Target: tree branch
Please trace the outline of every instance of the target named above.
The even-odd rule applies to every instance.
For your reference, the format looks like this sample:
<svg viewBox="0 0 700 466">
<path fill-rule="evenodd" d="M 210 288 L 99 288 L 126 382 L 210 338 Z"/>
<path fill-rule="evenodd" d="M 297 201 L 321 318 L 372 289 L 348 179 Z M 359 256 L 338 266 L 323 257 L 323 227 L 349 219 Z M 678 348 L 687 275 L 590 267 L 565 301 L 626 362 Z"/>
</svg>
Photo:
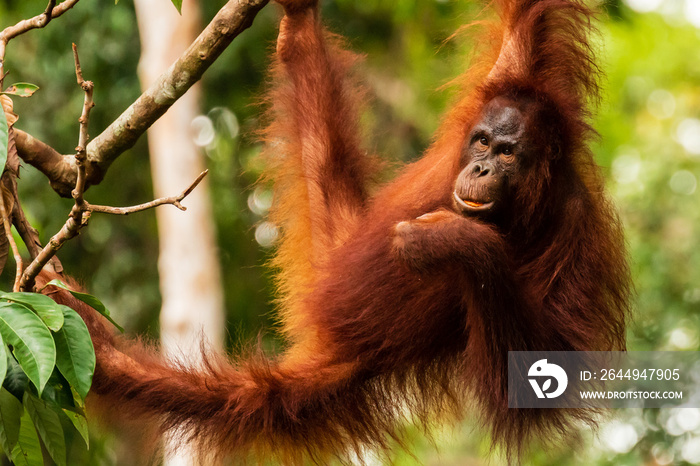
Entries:
<svg viewBox="0 0 700 466">
<path fill-rule="evenodd" d="M 180 203 L 185 197 L 191 193 L 208 173 L 208 170 L 204 170 L 189 187 L 177 196 L 173 196 L 161 198 L 143 204 L 127 207 L 115 207 L 90 204 L 86 202 L 86 209 L 91 212 L 97 212 L 118 215 L 127 215 L 149 209 L 166 204 L 171 204 L 183 211 L 188 209 Z"/>
<path fill-rule="evenodd" d="M 81 228 L 87 224 L 91 214 L 83 197 L 86 174 L 85 166 L 86 154 L 85 148 L 88 137 L 87 128 L 89 120 L 89 113 L 94 105 L 92 98 L 94 83 L 83 78 L 76 45 L 72 44 L 77 82 L 85 94 L 83 109 L 79 121 L 80 125 L 79 142 L 76 151 L 77 178 L 75 188 L 72 192 L 75 203 L 64 226 L 34 258 L 25 271 L 18 273 L 19 275 L 14 287 L 24 291 L 33 288 L 35 278 L 45 265 L 49 262 L 64 243 L 78 234 Z"/>
<path fill-rule="evenodd" d="M 92 98 L 93 90 L 93 83 L 83 78 L 76 45 L 73 43 L 73 48 L 77 83 L 85 93 L 83 108 L 79 121 L 80 125 L 79 140 L 76 150 L 75 161 L 77 169 L 77 176 L 72 195 L 75 201 L 67 220 L 59 232 L 53 236 L 45 247 L 38 252 L 25 270 L 21 272 L 21 256 L 19 259 L 17 276 L 14 289 L 25 291 L 33 289 L 36 277 L 44 267 L 53 259 L 63 244 L 77 235 L 82 228 L 86 226 L 93 212 L 100 212 L 125 215 L 165 204 L 172 204 L 182 210 L 186 210 L 180 203 L 199 183 L 208 172 L 202 172 L 191 185 L 178 196 L 159 199 L 148 203 L 132 207 L 120 208 L 91 205 L 83 198 L 86 180 L 86 153 L 85 149 L 88 138 L 88 126 L 90 110 L 95 106 Z M 0 198 L 0 214 L 6 226 L 6 230 L 9 231 L 9 222 Z M 49 152 L 50 157 L 56 155 Z M 15 244 L 13 251 L 17 248 Z"/>
<path fill-rule="evenodd" d="M 57 193 L 63 197 L 71 197 L 71 191 L 75 186 L 77 178 L 77 167 L 76 160 L 74 155 L 62 155 L 50 146 L 21 130 L 14 128 L 15 134 L 15 141 L 18 154 L 23 161 L 35 167 L 47 177 L 51 186 Z"/>
<path fill-rule="evenodd" d="M 267 4 L 269 0 L 229 0 L 222 8 L 199 36 L 173 65 L 104 131 L 87 145 L 88 171 L 88 181 L 92 184 L 98 184 L 113 161 L 125 151 L 132 147 L 140 136 L 161 116 L 190 88 L 238 35 L 250 26 L 259 10 Z"/>
<path fill-rule="evenodd" d="M 14 240 L 11 229 L 11 225 L 9 218 L 10 213 L 7 211 L 2 193 L 0 191 L 0 214 L 5 235 L 11 247 L 16 265 L 16 274 L 13 287 L 13 291 L 18 291 L 23 269 L 23 263 L 22 258 L 16 243 Z"/>
<path fill-rule="evenodd" d="M 85 164 L 87 156 L 86 151 L 88 136 L 89 113 L 94 106 L 92 95 L 94 86 L 92 81 L 85 81 L 82 75 L 82 70 L 80 64 L 76 45 L 72 44 L 74 56 L 77 83 L 85 93 L 83 110 L 79 119 L 80 127 L 78 146 L 76 148 L 76 153 L 75 158 L 78 170 L 77 180 L 75 188 L 72 192 L 72 196 L 75 200 L 77 206 L 82 207 L 85 202 L 83 196 L 85 188 L 86 178 L 86 173 Z"/>
<path fill-rule="evenodd" d="M 44 19 L 44 23 L 43 23 L 42 27 L 45 27 L 53 18 L 53 10 L 56 4 L 56 0 L 49 0 L 49 2 L 47 6 L 43 15 Z"/>
<path fill-rule="evenodd" d="M 5 28 L 0 34 L 0 41 L 6 44 L 12 39 L 33 29 L 45 27 L 53 18 L 57 18 L 77 4 L 79 0 L 66 0 L 55 7 L 55 0 L 51 0 L 43 13 L 32 18 L 23 20 L 12 26 Z"/>
<path fill-rule="evenodd" d="M 85 189 L 94 184 L 99 184 L 113 161 L 124 152 L 132 147 L 141 135 L 181 97 L 203 74 L 237 36 L 251 25 L 258 12 L 267 4 L 269 0 L 229 0 L 193 43 L 171 67 L 106 129 L 86 146 L 87 157 Z M 63 155 L 51 147 L 23 131 L 15 129 L 18 153 L 23 160 L 43 173 L 49 180 L 51 186 L 61 197 L 70 197 L 77 180 L 77 163 L 74 155 Z M 54 9 L 61 7 L 67 0 Z"/>
<path fill-rule="evenodd" d="M 34 286 L 34 281 L 36 277 L 42 269 L 63 245 L 68 240 L 76 236 L 89 216 L 87 215 L 83 216 L 83 212 L 74 205 L 68 219 L 59 232 L 52 237 L 48 243 L 34 259 L 24 271 L 21 278 L 19 289 L 22 291 L 31 291 Z"/>
<path fill-rule="evenodd" d="M 43 13 L 32 18 L 23 20 L 12 26 L 5 28 L 0 34 L 0 76 L 4 77 L 4 59 L 7 43 L 14 38 L 33 29 L 46 27 L 52 19 L 60 16 L 77 4 L 78 0 L 66 0 L 55 7 L 56 0 L 49 0 L 47 7 Z M 2 83 L 2 79 L 0 79 L 0 84 Z"/>
<path fill-rule="evenodd" d="M 209 171 L 205 169 L 192 184 L 179 195 L 155 200 L 144 204 L 128 207 L 115 207 L 92 205 L 84 200 L 80 206 L 76 203 L 71 210 L 68 219 L 59 232 L 55 234 L 32 262 L 24 271 L 19 282 L 19 290 L 28 291 L 33 288 L 35 279 L 42 269 L 55 255 L 64 243 L 76 236 L 83 227 L 87 225 L 88 220 L 93 212 L 126 215 L 166 204 L 171 204 L 182 210 L 187 210 L 180 203 L 201 181 Z"/>
</svg>

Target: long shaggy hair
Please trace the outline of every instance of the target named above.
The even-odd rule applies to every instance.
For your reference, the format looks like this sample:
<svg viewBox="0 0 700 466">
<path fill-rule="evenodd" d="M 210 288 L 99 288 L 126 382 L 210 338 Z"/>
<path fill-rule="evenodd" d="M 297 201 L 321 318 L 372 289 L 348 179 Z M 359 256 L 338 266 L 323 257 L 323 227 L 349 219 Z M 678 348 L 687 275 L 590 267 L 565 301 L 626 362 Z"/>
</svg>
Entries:
<svg viewBox="0 0 700 466">
<path fill-rule="evenodd" d="M 424 426 L 446 418 L 459 417 L 466 407 L 476 410 L 495 442 L 517 456 L 531 438 L 556 439 L 567 433 L 578 420 L 592 420 L 585 411 L 507 408 L 507 351 L 512 350 L 584 351 L 624 349 L 630 283 L 621 228 L 587 144 L 593 133 L 588 123 L 590 103 L 596 99 L 598 73 L 589 42 L 593 12 L 580 0 L 496 0 L 493 5 L 499 19 L 489 26 L 483 49 L 460 81 L 462 91 L 423 158 L 405 167 L 395 180 L 368 196 L 375 161 L 358 148 L 358 124 L 352 116 L 361 99 L 352 82 L 343 77 L 355 58 L 336 46 L 337 40 L 324 34 L 316 18 L 295 40 L 323 51 L 315 54 L 294 53 L 294 43 L 280 43 L 281 60 L 274 67 L 276 88 L 270 95 L 272 123 L 265 134 L 276 198 L 272 217 L 283 233 L 273 265 L 277 271 L 281 328 L 290 348 L 280 356 L 256 354 L 225 360 L 211 356 L 201 371 L 172 366 L 138 343 L 116 342 L 89 308 L 63 291 L 48 289 L 52 298 L 75 309 L 88 321 L 99 360 L 92 390 L 100 400 L 134 416 L 153 416 L 166 429 L 177 427 L 206 450 L 243 457 L 272 455 L 291 465 L 310 460 L 320 463 L 367 447 L 387 450 L 398 439 L 408 418 Z M 539 149 L 539 159 L 519 175 L 507 224 L 498 228 L 473 221 L 480 235 L 470 244 L 449 244 L 459 253 L 428 273 L 411 267 L 392 254 L 393 226 L 445 206 L 449 209 L 465 138 L 485 104 L 500 95 L 528 105 L 529 142 Z M 320 78 L 320 69 L 327 73 L 325 86 L 319 91 L 304 84 Z M 308 74 L 295 73 L 303 60 Z"/>
</svg>

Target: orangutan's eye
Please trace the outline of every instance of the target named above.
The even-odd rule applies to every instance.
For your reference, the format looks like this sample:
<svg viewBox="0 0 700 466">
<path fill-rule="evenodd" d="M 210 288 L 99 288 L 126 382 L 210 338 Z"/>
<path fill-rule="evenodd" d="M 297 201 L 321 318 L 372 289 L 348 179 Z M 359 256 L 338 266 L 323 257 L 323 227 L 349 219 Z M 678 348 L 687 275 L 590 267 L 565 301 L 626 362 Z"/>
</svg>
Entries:
<svg viewBox="0 0 700 466">
<path fill-rule="evenodd" d="M 482 136 L 479 140 L 480 144 L 484 146 L 488 146 L 488 139 L 486 137 Z"/>
</svg>

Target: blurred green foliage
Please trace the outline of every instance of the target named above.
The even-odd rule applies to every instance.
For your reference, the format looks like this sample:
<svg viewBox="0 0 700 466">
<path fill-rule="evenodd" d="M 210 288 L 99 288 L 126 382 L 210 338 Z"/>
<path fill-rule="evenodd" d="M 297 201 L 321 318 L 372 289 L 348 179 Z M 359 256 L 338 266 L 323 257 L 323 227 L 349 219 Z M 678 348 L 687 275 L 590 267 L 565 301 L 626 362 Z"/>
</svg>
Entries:
<svg viewBox="0 0 700 466">
<path fill-rule="evenodd" d="M 672 12 L 640 14 L 616 0 L 606 3 L 608 15 L 601 21 L 601 64 L 606 76 L 604 98 L 594 123 L 601 136 L 593 149 L 609 180 L 608 187 L 624 221 L 636 288 L 635 319 L 629 330 L 630 350 L 698 350 L 700 335 L 700 204 L 697 181 L 700 176 L 700 30 Z M 324 0 L 323 13 L 331 29 L 347 37 L 350 47 L 368 56 L 361 68 L 373 100 L 368 111 L 368 148 L 395 162 L 412 160 L 426 148 L 450 95 L 439 89 L 468 65 L 469 43 L 448 39 L 455 30 L 473 19 L 481 7 L 475 2 L 448 0 Z M 263 219 L 250 202 L 260 170 L 255 132 L 260 126 L 261 108 L 255 104 L 264 92 L 269 53 L 273 47 L 279 10 L 271 4 L 259 14 L 252 27 L 240 36 L 205 75 L 203 113 L 209 115 L 218 130 L 215 142 L 207 148 L 232 344 L 237 344 L 272 326 L 270 281 L 264 265 L 270 251 L 256 244 L 255 228 Z M 30 99 L 15 99 L 18 126 L 67 154 L 77 143 L 77 122 L 83 97 L 75 82 L 70 43 L 78 44 L 85 77 L 95 81 L 95 106 L 90 123 L 93 136 L 100 132 L 138 96 L 139 40 L 131 1 L 86 0 L 43 30 L 34 31 L 10 43 L 7 54 L 8 81 L 33 82 L 42 89 Z M 59 255 L 69 273 L 83 279 L 91 292 L 102 299 L 128 331 L 156 335 L 159 303 L 155 214 L 147 212 L 125 218 L 96 216 L 81 236 L 64 247 Z M 614 412 L 618 420 L 606 427 L 598 440 L 585 432 L 583 449 L 535 450 L 525 464 L 554 465 L 686 464 L 700 459 L 700 426 L 668 410 Z M 412 452 L 398 454 L 396 464 L 468 465 L 486 464 L 487 445 L 478 434 L 478 428 L 466 422 L 461 430 L 438 432 L 431 443 L 420 432 L 410 433 Z M 103 183 L 86 194 L 91 202 L 114 205 L 134 204 L 152 198 L 147 147 L 143 139 L 113 165 Z M 30 168 L 23 170 L 20 185 L 22 203 L 44 241 L 61 227 L 72 203 L 56 197 L 41 174 Z M 4 0 L 0 6 L 3 27 L 43 11 L 44 1 Z M 76 447 L 70 452 L 75 464 L 119 464 L 108 444 L 93 442 L 91 456 Z M 201 2 L 205 18 L 211 18 L 224 1 Z M 0 279 L 5 290 L 12 277 L 10 266 Z M 664 5 L 684 5 L 683 1 L 665 0 Z M 163 2 L 163 8 L 173 8 L 168 0 L 151 0 Z"/>
</svg>

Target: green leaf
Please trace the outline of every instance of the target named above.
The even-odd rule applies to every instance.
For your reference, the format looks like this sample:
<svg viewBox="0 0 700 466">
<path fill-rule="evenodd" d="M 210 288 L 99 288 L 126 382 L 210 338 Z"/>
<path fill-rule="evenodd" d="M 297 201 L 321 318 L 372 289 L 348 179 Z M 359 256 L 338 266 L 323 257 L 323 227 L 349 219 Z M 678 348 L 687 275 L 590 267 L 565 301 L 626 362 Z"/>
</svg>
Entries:
<svg viewBox="0 0 700 466">
<path fill-rule="evenodd" d="M 61 408 L 73 409 L 73 410 L 77 409 L 74 400 L 74 396 L 70 384 L 60 372 L 56 366 L 49 380 L 45 387 L 41 397 L 41 399 Z"/>
<path fill-rule="evenodd" d="M 4 342 L 0 334 L 0 384 L 3 382 L 7 373 L 8 363 L 6 354 L 7 350 Z"/>
<path fill-rule="evenodd" d="M 40 395 L 52 372 L 56 358 L 56 352 L 52 334 L 40 318 L 28 308 L 18 303 L 0 302 L 0 332 L 6 343 L 13 346 L 13 353 L 23 370 L 34 384 Z"/>
<path fill-rule="evenodd" d="M 179 14 L 181 14 L 182 2 L 182 0 L 171 0 L 173 4 L 176 8 Z"/>
<path fill-rule="evenodd" d="M 11 453 L 12 460 L 16 466 L 43 466 L 43 457 L 38 436 L 31 419 L 25 409 L 21 419 L 18 441 Z"/>
<path fill-rule="evenodd" d="M 66 409 L 63 409 L 64 414 L 66 415 L 83 439 L 87 447 L 89 448 L 89 430 L 87 420 L 84 416 L 76 412 L 71 411 Z"/>
<path fill-rule="evenodd" d="M 21 402 L 25 391 L 29 384 L 29 379 L 10 352 L 6 348 L 7 358 L 6 357 L 7 365 L 7 373 L 2 385 L 10 393 Z"/>
<path fill-rule="evenodd" d="M 69 288 L 66 284 L 57 279 L 53 279 L 45 286 L 53 285 L 64 289 L 68 291 L 77 299 L 87 304 L 110 321 L 113 325 L 123 333 L 124 329 L 115 322 L 110 316 L 110 312 L 98 299 L 91 295 L 74 291 Z"/>
<path fill-rule="evenodd" d="M 10 95 L 14 95 L 20 97 L 30 97 L 40 88 L 34 84 L 28 83 L 15 83 L 6 89 L 2 94 Z"/>
<path fill-rule="evenodd" d="M 47 403 L 30 393 L 25 393 L 24 405 L 28 412 L 43 442 L 51 457 L 58 466 L 66 466 L 66 450 L 65 437 L 58 413 L 52 409 Z"/>
<path fill-rule="evenodd" d="M 8 151 L 9 130 L 5 112 L 0 106 L 0 167 L 2 167 L 0 173 L 3 171 L 7 161 Z"/>
<path fill-rule="evenodd" d="M 92 383 L 92 379 L 95 368 L 96 360 L 94 349 L 87 326 L 79 315 L 72 309 L 66 306 L 61 306 L 64 318 L 64 324 L 62 329 L 54 334 L 54 338 L 57 350 L 56 365 L 61 373 L 82 398 L 86 397 Z"/>
<path fill-rule="evenodd" d="M 85 402 L 83 398 L 77 393 L 73 387 L 71 387 L 70 386 L 73 397 L 74 406 L 73 410 L 84 415 L 85 413 Z"/>
<path fill-rule="evenodd" d="M 38 293 L 16 292 L 11 293 L 5 292 L 0 292 L 0 298 L 19 303 L 28 307 L 36 312 L 50 330 L 57 331 L 63 326 L 63 313 L 60 308 L 60 305 L 47 296 Z"/>
<path fill-rule="evenodd" d="M 0 389 L 0 445 L 4 452 L 11 452 L 18 441 L 20 429 L 20 422 L 23 410 L 21 402 L 5 389 Z"/>
</svg>

